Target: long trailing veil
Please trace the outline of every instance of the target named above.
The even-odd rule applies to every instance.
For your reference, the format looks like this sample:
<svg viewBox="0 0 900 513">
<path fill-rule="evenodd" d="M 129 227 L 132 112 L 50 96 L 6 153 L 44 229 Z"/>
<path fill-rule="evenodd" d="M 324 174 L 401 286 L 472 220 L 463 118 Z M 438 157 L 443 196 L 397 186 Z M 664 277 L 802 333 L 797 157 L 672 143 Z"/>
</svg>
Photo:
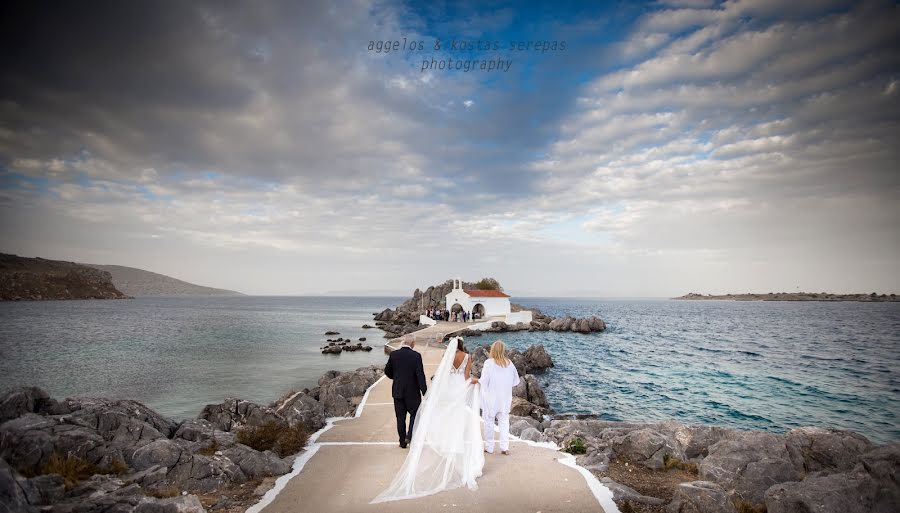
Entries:
<svg viewBox="0 0 900 513">
<path fill-rule="evenodd" d="M 484 458 L 479 416 L 479 386 L 468 383 L 462 375 L 450 373 L 457 345 L 455 337 L 449 343 L 417 414 L 408 455 L 403 465 L 389 486 L 374 499 L 373 503 L 416 498 L 459 487 L 464 485 L 473 490 L 477 489 L 476 479 L 481 476 L 484 463 Z"/>
</svg>

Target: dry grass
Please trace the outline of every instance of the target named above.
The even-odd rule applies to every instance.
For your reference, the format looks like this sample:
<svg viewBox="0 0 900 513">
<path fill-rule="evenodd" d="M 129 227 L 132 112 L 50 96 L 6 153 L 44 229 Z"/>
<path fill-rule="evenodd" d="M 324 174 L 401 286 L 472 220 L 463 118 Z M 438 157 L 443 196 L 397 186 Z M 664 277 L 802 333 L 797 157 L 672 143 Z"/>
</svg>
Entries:
<svg viewBox="0 0 900 513">
<path fill-rule="evenodd" d="M 664 454 L 663 461 L 665 470 L 678 469 L 697 475 L 699 471 L 697 465 L 693 463 L 683 461 L 677 458 Z"/>
<path fill-rule="evenodd" d="M 64 456 L 57 452 L 52 454 L 47 463 L 37 469 L 33 469 L 22 473 L 27 477 L 34 477 L 40 475 L 57 474 L 63 477 L 66 489 L 70 490 L 80 482 L 98 474 L 124 475 L 129 469 L 126 463 L 120 459 L 116 459 L 107 467 L 101 467 L 78 456 L 70 453 Z"/>
<path fill-rule="evenodd" d="M 238 442 L 260 451 L 271 450 L 281 457 L 285 457 L 297 453 L 306 446 L 309 435 L 302 426 L 286 427 L 274 421 L 260 426 L 247 426 L 238 431 L 237 436 Z"/>
<path fill-rule="evenodd" d="M 177 487 L 173 486 L 169 486 L 164 488 L 160 488 L 144 489 L 144 495 L 160 499 L 169 498 L 175 497 L 181 495 L 181 491 Z"/>
<path fill-rule="evenodd" d="M 64 478 L 66 491 L 74 488 L 79 482 L 89 478 L 94 475 L 101 472 L 99 468 L 93 464 L 77 456 L 70 454 L 64 457 L 58 453 L 54 453 L 43 467 L 39 471 L 38 475 L 57 474 Z"/>
<path fill-rule="evenodd" d="M 218 443 L 216 439 L 212 437 L 211 444 L 207 447 L 205 447 L 197 451 L 197 453 L 202 455 L 209 456 L 213 456 L 220 448 Z"/>
<path fill-rule="evenodd" d="M 738 513 L 767 513 L 767 507 L 764 505 L 755 505 L 748 501 L 740 499 L 736 499 L 734 503 Z"/>
</svg>

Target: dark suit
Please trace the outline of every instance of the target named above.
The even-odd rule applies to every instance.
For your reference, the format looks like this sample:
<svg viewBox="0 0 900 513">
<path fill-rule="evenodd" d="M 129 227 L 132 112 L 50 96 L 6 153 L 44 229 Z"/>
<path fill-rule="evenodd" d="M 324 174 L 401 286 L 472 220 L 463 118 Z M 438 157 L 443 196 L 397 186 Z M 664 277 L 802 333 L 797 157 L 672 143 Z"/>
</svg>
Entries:
<svg viewBox="0 0 900 513">
<path fill-rule="evenodd" d="M 397 428 L 401 446 L 405 447 L 407 438 L 411 440 L 416 413 L 421 402 L 421 397 L 427 392 L 427 386 L 421 354 L 405 346 L 390 353 L 384 372 L 387 377 L 393 380 L 392 392 L 397 420 Z M 406 418 L 407 412 L 410 416 L 409 430 L 406 429 Z"/>
</svg>

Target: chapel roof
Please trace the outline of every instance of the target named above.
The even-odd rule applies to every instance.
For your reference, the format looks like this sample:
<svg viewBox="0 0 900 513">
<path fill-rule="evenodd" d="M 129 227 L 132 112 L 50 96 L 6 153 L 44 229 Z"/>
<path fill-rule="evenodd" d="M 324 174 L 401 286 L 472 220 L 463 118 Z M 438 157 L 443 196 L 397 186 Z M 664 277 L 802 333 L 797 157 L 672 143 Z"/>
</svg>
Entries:
<svg viewBox="0 0 900 513">
<path fill-rule="evenodd" d="M 501 291 L 497 290 L 491 290 L 469 289 L 465 289 L 464 292 L 471 297 L 497 297 L 501 298 L 510 296 Z"/>
</svg>

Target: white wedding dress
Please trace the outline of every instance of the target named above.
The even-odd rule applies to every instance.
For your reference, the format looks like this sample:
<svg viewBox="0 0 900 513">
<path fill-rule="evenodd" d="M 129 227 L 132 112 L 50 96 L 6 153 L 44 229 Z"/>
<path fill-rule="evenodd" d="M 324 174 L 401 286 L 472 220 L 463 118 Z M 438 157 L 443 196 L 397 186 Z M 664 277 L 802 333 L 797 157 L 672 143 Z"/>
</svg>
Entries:
<svg viewBox="0 0 900 513">
<path fill-rule="evenodd" d="M 413 435 L 406 460 L 390 485 L 374 499 L 372 503 L 409 499 L 433 494 L 466 485 L 471 490 L 477 489 L 476 479 L 482 475 L 484 459 L 479 410 L 479 386 L 469 383 L 465 377 L 465 368 L 468 362 L 469 354 L 465 357 L 459 367 L 452 366 L 457 345 L 457 339 L 451 339 L 416 416 Z"/>
</svg>

